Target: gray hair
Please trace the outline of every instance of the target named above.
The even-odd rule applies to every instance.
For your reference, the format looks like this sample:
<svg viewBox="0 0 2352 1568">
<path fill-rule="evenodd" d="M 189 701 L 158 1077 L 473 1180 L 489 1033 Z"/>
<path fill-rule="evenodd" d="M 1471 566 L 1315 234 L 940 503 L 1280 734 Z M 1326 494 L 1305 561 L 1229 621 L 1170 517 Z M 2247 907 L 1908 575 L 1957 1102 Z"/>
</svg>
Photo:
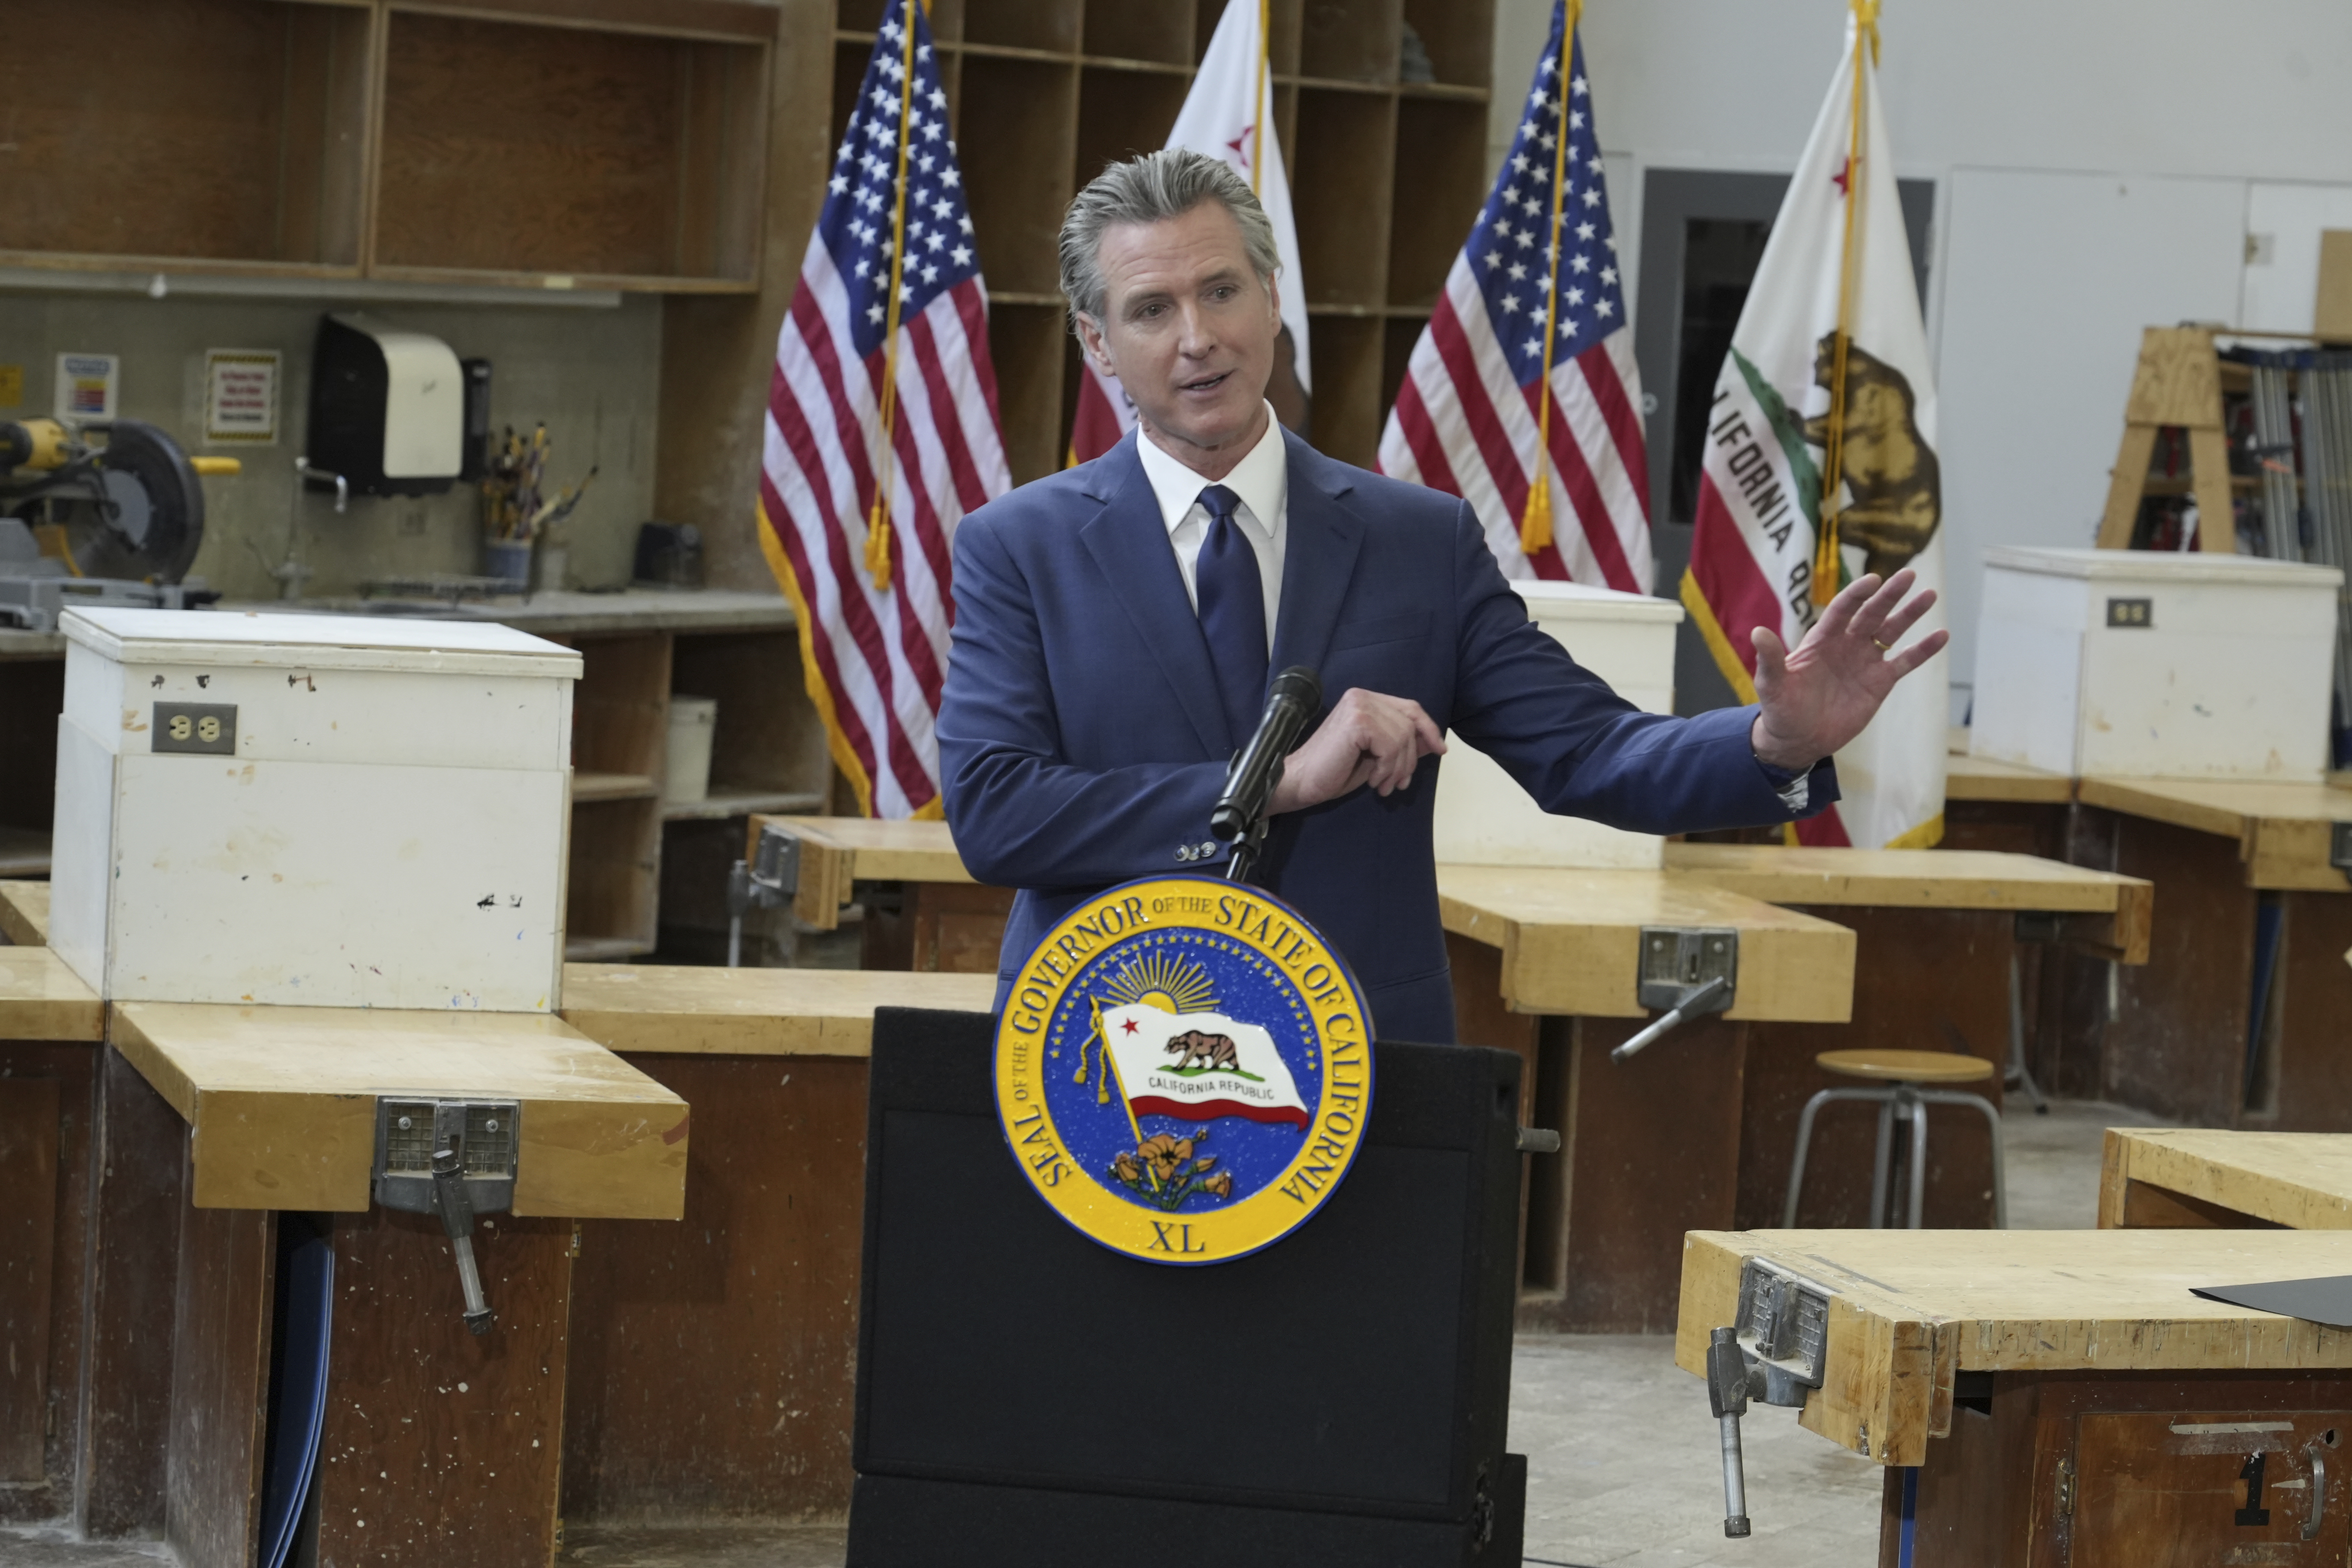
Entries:
<svg viewBox="0 0 2352 1568">
<path fill-rule="evenodd" d="M 1110 165 L 1077 195 L 1068 209 L 1058 241 L 1060 283 L 1069 303 L 1073 326 L 1081 312 L 1101 321 L 1107 284 L 1098 263 L 1103 233 L 1115 225 L 1152 223 L 1178 217 L 1210 200 L 1222 204 L 1236 221 L 1252 269 L 1269 284 L 1281 266 L 1271 223 L 1250 185 L 1228 163 L 1186 148 L 1168 148 Z"/>
</svg>

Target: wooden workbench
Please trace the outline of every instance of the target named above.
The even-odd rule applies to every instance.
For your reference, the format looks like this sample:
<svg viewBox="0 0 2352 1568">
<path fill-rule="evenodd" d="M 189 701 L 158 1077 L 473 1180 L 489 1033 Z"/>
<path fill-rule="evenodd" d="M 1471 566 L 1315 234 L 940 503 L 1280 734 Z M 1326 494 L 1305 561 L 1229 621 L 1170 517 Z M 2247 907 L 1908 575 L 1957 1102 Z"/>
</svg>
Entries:
<svg viewBox="0 0 2352 1568">
<path fill-rule="evenodd" d="M 1853 994 L 1853 933 L 1839 924 L 1783 910 L 1675 871 L 1535 869 L 1444 865 L 1437 874 L 1453 971 L 1458 1036 L 1465 1043 L 1512 1049 L 1523 1058 L 1522 1121 L 1560 1131 L 1562 1152 L 1528 1160 L 1520 1321 L 1528 1326 L 1593 1331 L 1659 1331 L 1673 1323 L 1682 1232 L 1734 1224 L 1738 1192 L 1744 1072 L 1758 1020 L 1843 1021 Z M 1740 934 L 1733 1008 L 1693 1020 L 1621 1066 L 1608 1056 L 1651 1016 L 1638 1001 L 1637 959 L 1643 926 L 1730 927 Z"/>
<path fill-rule="evenodd" d="M 843 910 L 856 901 L 863 910 L 861 968 L 995 974 L 1013 890 L 978 885 L 963 867 L 945 822 L 835 817 L 755 816 L 749 819 L 746 858 L 754 861 L 763 827 L 773 825 L 791 834 L 801 845 L 799 879 L 793 909 L 795 919 L 815 931 L 837 929 Z"/>
<path fill-rule="evenodd" d="M 2352 972 L 2342 960 L 2352 935 L 2352 881 L 2328 861 L 2332 824 L 2352 820 L 2352 791 L 2314 784 L 2090 778 L 2082 781 L 2078 797 L 2117 870 L 2151 879 L 2166 910 L 2181 913 L 2158 924 L 2150 964 L 2119 976 L 2113 1018 L 2103 1032 L 2101 1088 L 2105 1097 L 2192 1125 L 2335 1131 L 2352 1126 L 2352 1054 L 2342 1049 L 2343 1021 L 2352 1017 Z M 2260 1036 L 2249 1038 L 2263 925 L 2276 929 L 2275 957 Z"/>
<path fill-rule="evenodd" d="M 2036 945 L 2017 941 L 2018 917 L 2030 916 L 2071 948 L 2133 964 L 2146 962 L 2153 920 L 2152 889 L 2142 881 L 2022 855 L 1966 850 L 1903 850 L 1668 844 L 1668 868 L 1853 929 L 1858 947 L 1852 1018 L 1841 1027 L 1777 1021 L 1755 1030 L 1747 1063 L 1738 1225 L 1744 1228 L 1780 1225 L 1799 1116 L 1812 1093 L 1843 1082 L 1815 1065 L 1819 1053 L 1858 1047 L 1941 1051 L 1961 1049 L 2005 1067 L 2009 1052 L 2008 984 L 2011 961 L 2033 957 Z M 1979 1114 L 1959 1107 L 1930 1109 L 1927 1225 L 1983 1226 L 1994 1218 L 1990 1134 Z M 1819 1226 L 1865 1226 L 1875 1121 L 1867 1107 L 1834 1107 L 1817 1121 L 1800 1219 Z M 2002 1103 L 2001 1081 L 1957 1086 Z"/>
<path fill-rule="evenodd" d="M 2343 1438 L 2352 1435 L 2352 1333 L 2197 1298 L 2189 1288 L 2336 1274 L 2352 1268 L 2352 1238 L 2315 1231 L 1771 1232 L 1690 1236 L 1675 1362 L 1702 1377 L 1709 1330 L 1734 1322 L 1742 1258 L 1760 1255 L 1832 1290 L 1824 1380 L 1798 1417 L 1806 1428 L 1889 1467 L 1881 1561 L 1920 1568 L 2343 1563 L 2348 1531 Z M 2319 1538 L 2304 1542 L 2312 1443 L 2322 1445 L 2328 1478 Z M 2239 1515 L 2253 1454 L 2264 1455 L 2261 1520 Z M 1751 1491 L 1749 1514 L 1763 1520 L 1784 1500 Z M 1786 1419 L 1780 1411 L 1751 1407 L 1751 1418 Z"/>
<path fill-rule="evenodd" d="M 993 977 L 963 974 L 570 965 L 564 977 L 566 1022 L 693 1104 L 695 1120 L 682 1226 L 583 1223 L 572 1311 L 562 1511 L 567 1521 L 698 1523 L 837 1515 L 848 1506 L 857 1290 L 863 1217 L 866 1076 L 873 1014 L 878 1005 L 986 1012 Z"/>
<path fill-rule="evenodd" d="M 100 1074 L 100 1135 L 87 1404 L 90 1459 L 83 1488 L 93 1534 L 160 1534 L 191 1568 L 249 1563 L 259 1520 L 280 1215 L 302 1211 L 329 1236 L 335 1270 L 319 1496 L 317 1560 L 356 1563 L 413 1559 L 489 1568 L 551 1560 L 556 1544 L 568 1327 L 581 1215 L 673 1219 L 681 1212 L 689 1146 L 687 1104 L 554 1018 L 543 1016 L 130 1004 L 116 1006 Z M 467 1332 L 451 1252 L 436 1216 L 373 1206 L 370 1186 L 377 1095 L 520 1100 L 520 1147 L 512 1212 L 480 1216 L 473 1240 L 494 1324 L 481 1338 Z"/>
<path fill-rule="evenodd" d="M 48 924 L 49 884 L 44 881 L 16 880 L 0 882 L 0 942 L 24 946 L 46 946 Z"/>
<path fill-rule="evenodd" d="M 2105 1132 L 2099 1213 L 2100 1227 L 2269 1227 L 2352 1230 L 2352 1134 L 2111 1128 Z"/>
</svg>

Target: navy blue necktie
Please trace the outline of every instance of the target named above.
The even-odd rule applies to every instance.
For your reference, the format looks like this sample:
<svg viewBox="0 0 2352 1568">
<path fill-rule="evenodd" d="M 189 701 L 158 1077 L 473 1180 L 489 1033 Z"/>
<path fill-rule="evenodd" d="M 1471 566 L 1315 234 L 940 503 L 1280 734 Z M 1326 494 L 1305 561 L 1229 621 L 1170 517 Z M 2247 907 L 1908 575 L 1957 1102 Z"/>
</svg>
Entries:
<svg viewBox="0 0 2352 1568">
<path fill-rule="evenodd" d="M 1197 559 L 1195 575 L 1198 613 L 1235 747 L 1244 745 L 1254 731 L 1265 699 L 1268 650 L 1262 577 L 1256 553 L 1236 516 L 1241 498 L 1222 484 L 1206 486 L 1198 500 L 1208 513 L 1207 531 Z"/>
</svg>

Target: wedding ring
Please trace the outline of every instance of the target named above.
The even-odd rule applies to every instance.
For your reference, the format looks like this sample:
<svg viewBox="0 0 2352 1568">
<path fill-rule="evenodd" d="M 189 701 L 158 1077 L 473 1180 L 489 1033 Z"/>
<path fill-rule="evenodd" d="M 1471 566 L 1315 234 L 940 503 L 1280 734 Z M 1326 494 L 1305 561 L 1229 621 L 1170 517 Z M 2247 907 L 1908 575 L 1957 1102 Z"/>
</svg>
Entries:
<svg viewBox="0 0 2352 1568">
<path fill-rule="evenodd" d="M 1872 640 L 1874 646 L 1882 651 L 1892 651 L 1891 646 L 1874 637 Z"/>
</svg>

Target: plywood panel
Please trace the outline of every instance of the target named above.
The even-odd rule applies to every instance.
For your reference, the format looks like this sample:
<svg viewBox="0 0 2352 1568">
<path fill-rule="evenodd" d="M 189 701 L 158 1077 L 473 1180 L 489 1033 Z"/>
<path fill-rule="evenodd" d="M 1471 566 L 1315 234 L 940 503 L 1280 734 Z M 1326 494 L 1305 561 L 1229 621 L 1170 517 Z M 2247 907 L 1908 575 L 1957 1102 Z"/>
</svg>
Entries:
<svg viewBox="0 0 2352 1568">
<path fill-rule="evenodd" d="M 245 1568 L 254 1561 L 258 1537 L 271 1332 L 276 1215 L 266 1211 L 190 1209 L 182 1212 L 172 1333 L 171 1412 L 165 1473 L 165 1538 L 185 1568 Z"/>
<path fill-rule="evenodd" d="M 10 945 L 0 948 L 0 1039 L 95 1041 L 101 1037 L 104 1007 L 94 991 L 49 948 Z"/>
<path fill-rule="evenodd" d="M 1617 1019 L 1578 1019 L 1574 1024 L 1570 1139 L 1566 1285 L 1560 1326 L 1580 1331 L 1654 1333 L 1671 1331 L 1676 1321 L 1685 1231 L 1728 1227 L 1738 1196 L 1742 1088 L 1751 1026 L 1710 1016 L 1689 1023 L 1623 1064 L 1612 1061 L 1608 1053 L 1641 1026 Z"/>
<path fill-rule="evenodd" d="M 1084 39 L 1087 55 L 1152 61 L 1190 68 L 1195 60 L 1193 43 L 1196 22 L 1204 16 L 1213 26 L 1223 7 L 1213 0 L 1197 5 L 1190 0 L 1162 0 L 1151 5 L 1137 5 L 1131 0 L 1091 0 L 1086 8 Z"/>
<path fill-rule="evenodd" d="M 26 1099 L 49 1100 L 48 1140 L 54 1154 L 54 1170 L 46 1213 L 10 1209 L 0 1228 L 14 1223 L 21 1247 L 0 1247 L 0 1330 L 13 1348 L 0 1354 L 0 1446 L 30 1435 L 32 1464 L 14 1463 L 15 1483 L 0 1487 L 0 1522 L 34 1522 L 71 1514 L 81 1447 L 83 1349 L 87 1343 L 90 1238 L 90 1148 L 98 1053 L 88 1046 L 0 1043 L 0 1122 L 16 1130 L 0 1135 L 12 1152 L 0 1155 L 20 1179 L 39 1152 L 41 1116 L 37 1104 L 26 1118 Z M 50 1238 L 46 1255 L 33 1233 L 43 1229 Z M 46 1341 L 46 1355 L 35 1360 L 36 1340 Z"/>
<path fill-rule="evenodd" d="M 1083 0 L 1019 0 L 1011 4 L 985 1 L 966 10 L 961 34 L 965 42 L 1062 53 L 1075 52 L 1079 47 L 1082 16 L 1086 9 Z"/>
<path fill-rule="evenodd" d="M 478 1338 L 465 1328 L 457 1275 L 437 1217 L 377 1210 L 336 1217 L 333 1232 L 336 1276 L 326 1424 L 321 1447 L 319 1561 L 341 1568 L 412 1568 L 424 1562 L 468 1568 L 550 1563 L 554 1553 L 573 1231 L 571 1221 L 489 1215 L 478 1224 L 474 1246 L 494 1326 Z"/>
<path fill-rule="evenodd" d="M 1438 82 L 1481 89 L 1488 87 L 1495 61 L 1494 5 L 1491 0 L 1404 0 L 1402 20 L 1418 33 Z"/>
<path fill-rule="evenodd" d="M 1854 933 L 1843 926 L 1759 902 L 1675 872 L 1440 866 L 1440 915 L 1447 930 L 1502 949 L 1505 994 L 1516 1009 L 1563 1016 L 1623 1017 L 1646 1016 L 1637 1001 L 1639 931 L 1644 925 L 1733 927 L 1741 932 L 1738 988 L 1729 1017 L 1843 1023 L 1851 1016 Z"/>
<path fill-rule="evenodd" d="M 1377 316 L 1320 313 L 1310 321 L 1310 351 L 1313 387 L 1308 435 L 1318 451 L 1360 467 L 1370 467 L 1375 461 L 1384 410 L 1378 398 L 1382 371 L 1383 321 Z"/>
<path fill-rule="evenodd" d="M 1045 295 L 1057 290 L 1056 237 L 1073 186 L 1078 71 L 1075 64 L 975 56 L 961 62 L 956 110 L 959 139 L 969 127 L 986 127 L 987 154 L 963 153 L 961 165 L 984 276 L 992 290 Z"/>
<path fill-rule="evenodd" d="M 1399 26 L 1402 14 L 1402 0 L 1315 0 L 1304 7 L 1299 73 L 1307 77 L 1385 84 L 1396 81 L 1399 53 Z"/>
<path fill-rule="evenodd" d="M 819 795 L 827 785 L 831 767 L 824 732 L 803 683 L 795 679 L 800 654 L 794 633 L 701 634 L 677 639 L 673 651 L 672 684 L 677 692 L 712 698 L 719 701 L 710 774 L 712 794 L 794 791 Z"/>
<path fill-rule="evenodd" d="M 984 1013 L 993 997 L 994 974 L 919 974 L 806 969 L 732 969 L 597 964 L 574 966 L 567 978 L 565 1021 L 583 1034 L 630 1059 L 644 1054 L 864 1058 L 870 1053 L 873 1012 L 883 1005 Z"/>
<path fill-rule="evenodd" d="M 87 0 L 73 11 L 76 37 L 106 40 L 106 47 L 16 48 L 5 89 L 11 110 L 11 204 L 0 225 L 0 250 L 355 264 L 350 224 L 319 221 L 356 188 L 360 148 L 347 115 L 289 83 L 295 68 L 345 81 L 368 32 L 366 12 L 322 18 L 311 6 L 248 0 Z"/>
<path fill-rule="evenodd" d="M 837 1515 L 848 1505 L 857 1274 L 862 1237 L 866 1064 L 862 1060 L 661 1055 L 629 1058 L 698 1106 L 700 1114 L 683 1223 L 658 1226 L 595 1222 L 583 1225 L 574 1305 L 564 1447 L 563 1512 L 567 1521 L 674 1522 Z"/>
<path fill-rule="evenodd" d="M 2232 1126 L 2243 1110 L 2257 895 L 2244 885 L 2234 841 L 2168 824 L 2119 816 L 2117 868 L 2155 882 L 2159 909 L 2181 914 L 2156 921 L 2147 966 L 2120 971 L 2116 981 L 2119 1005 L 2106 1037 L 2103 1060 L 2104 1097 L 2195 1125 Z"/>
<path fill-rule="evenodd" d="M 95 1538 L 160 1537 L 165 1523 L 165 1465 L 173 1383 L 175 1274 L 184 1198 L 187 1132 L 175 1111 L 120 1052 L 105 1047 L 100 1063 L 100 1104 L 91 1214 L 89 1354 L 77 1514 L 85 1531 Z"/>
<path fill-rule="evenodd" d="M 49 1415 L 49 1353 L 56 1308 L 57 1225 L 59 1206 L 59 1083 L 55 1078 L 0 1078 L 0 1483 L 39 1483 L 46 1479 L 45 1442 Z"/>
<path fill-rule="evenodd" d="M 1008 467 L 1014 484 L 1026 483 L 1063 468 L 1067 453 L 1068 420 L 1050 421 L 1039 415 L 1045 410 L 1058 410 L 1076 397 L 1078 354 L 1061 306 L 992 301 L 990 310 L 990 348 L 998 384 L 998 405 L 1003 416 Z"/>
<path fill-rule="evenodd" d="M 1386 278 L 1397 105 L 1391 95 L 1304 88 L 1298 92 L 1296 137 L 1289 144 L 1295 210 L 1307 303 L 1380 307 L 1386 302 Z M 1323 395 L 1318 361 L 1318 395 Z"/>
<path fill-rule="evenodd" d="M 2126 1184 L 2136 1184 L 2250 1218 L 2297 1229 L 2352 1230 L 2352 1134 L 2170 1129 L 2109 1128 L 2105 1134 L 2101 1225 L 2137 1224 L 2117 1210 Z"/>
<path fill-rule="evenodd" d="M 519 1100 L 520 1141 L 514 1199 L 518 1214 L 671 1218 L 679 1211 L 688 1127 L 686 1105 L 556 1019 L 543 1016 L 126 1004 L 117 1009 L 114 1041 L 194 1131 L 192 1198 L 198 1206 L 358 1211 L 369 1206 L 376 1097 L 390 1093 Z"/>
<path fill-rule="evenodd" d="M 1391 213 L 1410 216 L 1391 226 L 1387 296 L 1389 305 L 1425 310 L 1433 306 L 1479 211 L 1481 177 L 1486 173 L 1486 104 L 1408 97 L 1398 103 Z"/>
<path fill-rule="evenodd" d="M 763 153 L 756 140 L 729 159 L 710 144 L 739 121 L 727 98 L 759 89 L 757 48 L 468 18 L 394 12 L 388 35 L 375 259 L 385 266 L 582 275 L 749 277 L 742 246 L 714 243 L 720 210 L 756 193 Z"/>
</svg>

